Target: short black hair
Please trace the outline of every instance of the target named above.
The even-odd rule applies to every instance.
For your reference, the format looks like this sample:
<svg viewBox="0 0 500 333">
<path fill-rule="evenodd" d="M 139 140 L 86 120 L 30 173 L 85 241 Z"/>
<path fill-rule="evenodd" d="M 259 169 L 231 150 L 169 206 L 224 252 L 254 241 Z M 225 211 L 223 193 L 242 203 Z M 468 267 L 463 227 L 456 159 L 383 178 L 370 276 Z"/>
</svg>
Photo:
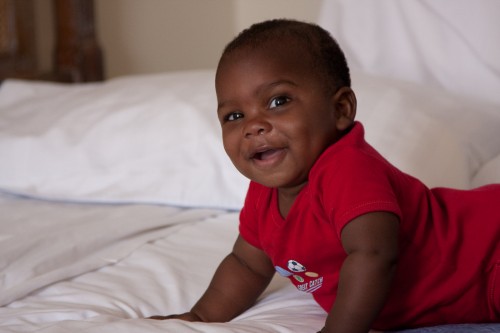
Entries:
<svg viewBox="0 0 500 333">
<path fill-rule="evenodd" d="M 289 19 L 273 19 L 254 24 L 244 30 L 231 41 L 224 49 L 221 57 L 221 61 L 226 56 L 238 49 L 245 47 L 255 48 L 267 42 L 284 37 L 290 37 L 296 40 L 312 58 L 314 68 L 317 70 L 321 77 L 325 79 L 327 86 L 335 91 L 344 86 L 351 87 L 351 82 L 350 73 L 346 58 L 342 50 L 337 42 L 328 31 L 315 24 Z"/>
</svg>

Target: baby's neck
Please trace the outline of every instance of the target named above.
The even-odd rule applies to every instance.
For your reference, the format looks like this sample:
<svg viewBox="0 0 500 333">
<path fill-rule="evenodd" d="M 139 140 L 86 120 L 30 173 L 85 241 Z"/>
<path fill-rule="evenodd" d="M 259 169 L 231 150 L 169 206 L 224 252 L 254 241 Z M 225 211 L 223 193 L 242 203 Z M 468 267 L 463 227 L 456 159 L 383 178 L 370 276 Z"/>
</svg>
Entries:
<svg viewBox="0 0 500 333">
<path fill-rule="evenodd" d="M 307 183 L 306 182 L 294 187 L 284 188 L 278 188 L 278 205 L 281 216 L 286 219 L 287 216 L 295 200 L 303 188 Z"/>
</svg>

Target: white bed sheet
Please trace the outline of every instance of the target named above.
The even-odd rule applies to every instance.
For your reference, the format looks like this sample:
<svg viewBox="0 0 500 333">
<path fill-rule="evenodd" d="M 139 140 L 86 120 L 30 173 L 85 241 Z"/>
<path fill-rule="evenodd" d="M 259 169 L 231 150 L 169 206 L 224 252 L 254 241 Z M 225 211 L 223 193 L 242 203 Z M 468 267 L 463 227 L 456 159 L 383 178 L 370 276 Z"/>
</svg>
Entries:
<svg viewBox="0 0 500 333">
<path fill-rule="evenodd" d="M 0 201 L 0 244 L 1 248 L 0 267 L 0 305 L 5 305 L 39 288 L 60 280 L 78 275 L 103 266 L 115 263 L 123 258 L 144 243 L 172 233 L 180 225 L 192 222 L 216 214 L 216 210 L 196 209 L 186 210 L 165 206 L 125 205 L 103 205 L 77 204 L 31 200 L 17 200 L 13 197 L 3 196 Z"/>
<path fill-rule="evenodd" d="M 19 241 L 22 245 L 17 253 L 19 259 L 6 267 L 2 264 L 2 280 L 5 274 L 19 275 L 21 271 L 33 267 L 33 258 L 46 264 L 52 262 L 52 270 L 36 281 L 18 281 L 15 295 L 4 290 L 0 294 L 5 301 L 20 297 L 0 310 L 0 332 L 72 332 L 76 331 L 95 332 L 255 332 L 280 332 L 284 333 L 307 332 L 322 325 L 326 315 L 308 294 L 298 292 L 283 278 L 277 277 L 255 306 L 231 322 L 222 324 L 190 323 L 179 321 L 156 321 L 143 318 L 157 314 L 167 314 L 187 311 L 205 290 L 218 263 L 230 250 L 237 233 L 238 213 L 223 211 L 173 208 L 168 206 L 66 204 L 2 197 L 0 203 L 2 213 L 0 227 L 15 221 L 17 229 L 27 231 L 9 238 L 2 233 L 4 241 Z M 70 234 L 74 235 L 69 241 L 58 243 L 57 238 L 62 235 L 66 240 Z M 36 224 L 46 225 L 44 236 L 37 237 L 41 227 Z M 107 238 L 105 242 L 99 242 L 100 236 L 86 237 L 91 233 Z M 54 227 L 54 234 L 47 233 L 48 224 Z M 60 253 L 74 252 L 71 256 Z M 86 251 L 74 250 L 85 247 Z M 72 265 L 67 264 L 68 260 L 74 261 Z"/>
<path fill-rule="evenodd" d="M 323 325 L 326 314 L 314 301 L 310 294 L 299 292 L 284 278 L 277 276 L 253 307 L 228 323 L 194 323 L 177 320 L 157 321 L 144 318 L 153 315 L 186 312 L 205 290 L 218 263 L 230 250 L 237 233 L 238 212 L 175 208 L 167 206 L 128 205 L 106 205 L 55 203 L 0 195 L 1 212 L 0 227 L 13 222 L 22 231 L 29 224 L 57 225 L 56 230 L 65 223 L 75 226 L 64 226 L 62 234 L 67 237 L 71 228 L 76 233 L 71 241 L 54 245 L 56 236 L 24 237 L 25 251 L 34 246 L 31 256 L 38 252 L 45 262 L 55 261 L 61 265 L 51 265 L 53 270 L 62 269 L 58 274 L 52 274 L 34 291 L 33 284 L 20 280 L 19 298 L 0 308 L 0 333 L 25 333 L 32 332 L 51 333 L 84 332 L 91 333 L 142 332 L 200 333 L 293 333 L 314 332 Z M 54 260 L 64 258 L 55 248 L 65 252 L 63 247 L 80 248 L 89 244 L 89 239 L 81 234 L 83 222 L 90 228 L 95 227 L 113 236 L 106 236 L 108 246 L 88 246 L 86 251 L 75 251 L 69 258 L 74 261 L 71 269 L 64 261 Z M 406 333 L 457 333 L 474 332 L 487 333 L 500 332 L 500 324 L 480 325 L 466 324 L 400 331 Z M 15 267 L 2 267 L 2 274 L 18 272 L 20 267 L 29 266 L 31 261 L 29 251 L 21 252 Z M 43 227 L 39 226 L 28 233 L 33 236 Z M 43 238 L 47 239 L 43 247 L 36 246 Z M 154 228 L 154 221 L 163 221 Z"/>
</svg>

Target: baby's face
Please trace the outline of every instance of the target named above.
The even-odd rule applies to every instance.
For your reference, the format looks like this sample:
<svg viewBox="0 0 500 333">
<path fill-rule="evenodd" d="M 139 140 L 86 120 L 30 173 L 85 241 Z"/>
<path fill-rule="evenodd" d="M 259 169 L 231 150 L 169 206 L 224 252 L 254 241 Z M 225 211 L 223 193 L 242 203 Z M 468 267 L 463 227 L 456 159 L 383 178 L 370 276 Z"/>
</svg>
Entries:
<svg viewBox="0 0 500 333">
<path fill-rule="evenodd" d="M 216 88 L 218 103 L 218 115 L 222 128 L 224 147 L 228 155 L 238 170 L 247 177 L 266 186 L 281 189 L 300 189 L 307 181 L 309 171 L 321 153 L 337 139 L 335 104 L 331 95 L 327 93 L 324 85 L 309 64 L 307 52 L 270 43 L 267 47 L 251 50 L 246 48 L 234 51 L 219 64 L 216 80 Z"/>
</svg>

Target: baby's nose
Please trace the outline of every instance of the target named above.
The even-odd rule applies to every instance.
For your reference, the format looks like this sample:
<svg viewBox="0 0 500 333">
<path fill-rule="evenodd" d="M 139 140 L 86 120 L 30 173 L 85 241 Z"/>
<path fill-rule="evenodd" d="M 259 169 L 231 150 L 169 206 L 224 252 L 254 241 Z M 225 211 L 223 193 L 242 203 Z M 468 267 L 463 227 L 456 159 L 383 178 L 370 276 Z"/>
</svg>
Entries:
<svg viewBox="0 0 500 333">
<path fill-rule="evenodd" d="M 250 121 L 247 125 L 245 129 L 245 137 L 253 136 L 258 135 L 262 135 L 270 131 L 272 127 L 270 123 L 263 119 L 259 118 L 258 119 L 254 119 Z"/>
</svg>

